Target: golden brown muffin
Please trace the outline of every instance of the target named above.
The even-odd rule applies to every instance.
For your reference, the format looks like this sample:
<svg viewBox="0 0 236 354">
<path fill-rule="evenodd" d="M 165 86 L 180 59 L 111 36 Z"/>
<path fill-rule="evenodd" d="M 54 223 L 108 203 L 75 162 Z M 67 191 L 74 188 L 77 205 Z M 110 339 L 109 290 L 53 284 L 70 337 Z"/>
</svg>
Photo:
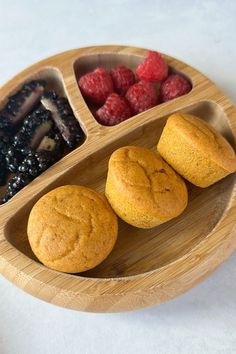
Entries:
<svg viewBox="0 0 236 354">
<path fill-rule="evenodd" d="M 181 214 L 187 205 L 187 199 L 188 199 L 186 186 L 184 182 L 175 172 L 172 168 L 165 163 L 159 155 L 145 148 L 134 146 L 127 146 L 117 150 L 112 154 L 110 159 L 105 193 L 112 207 L 121 219 L 134 226 L 141 228 L 151 228 L 167 221 Z"/>
<path fill-rule="evenodd" d="M 199 118 L 192 115 L 178 113 L 170 116 L 165 126 L 157 146 L 157 149 L 161 156 L 182 176 L 195 185 L 202 187 L 207 187 L 231 173 L 236 172 L 236 158 L 234 150 L 223 136 L 207 123 Z"/>
<path fill-rule="evenodd" d="M 94 191 L 85 187 L 73 185 L 66 185 L 53 190 L 41 198 L 34 206 L 30 214 L 28 224 L 28 236 L 31 247 L 34 253 L 43 264 L 59 271 L 72 273 L 83 272 L 96 266 L 102 262 L 110 253 L 116 241 L 118 231 L 117 218 L 110 206 L 105 197 Z"/>
</svg>

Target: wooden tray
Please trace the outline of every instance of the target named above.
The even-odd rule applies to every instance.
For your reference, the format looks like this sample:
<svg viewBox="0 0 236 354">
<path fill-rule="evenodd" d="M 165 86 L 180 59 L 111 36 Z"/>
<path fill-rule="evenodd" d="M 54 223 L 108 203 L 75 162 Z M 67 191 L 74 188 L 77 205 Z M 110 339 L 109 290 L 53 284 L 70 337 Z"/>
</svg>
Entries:
<svg viewBox="0 0 236 354">
<path fill-rule="evenodd" d="M 79 275 L 64 274 L 47 268 L 38 262 L 31 252 L 27 238 L 26 230 L 28 215 L 34 203 L 44 194 L 53 188 L 65 184 L 81 184 L 103 192 L 106 178 L 108 158 L 116 148 L 129 144 L 135 144 L 154 149 L 169 114 L 179 110 L 195 114 L 208 121 L 214 126 L 234 145 L 236 133 L 236 109 L 220 90 L 206 77 L 191 67 L 173 58 L 166 56 L 169 66 L 189 77 L 192 82 L 193 88 L 189 94 L 151 109 L 113 127 L 107 127 L 99 125 L 84 102 L 75 78 L 100 65 L 109 69 L 114 65 L 122 63 L 134 69 L 147 51 L 143 49 L 119 46 L 101 46 L 78 49 L 59 54 L 42 61 L 21 72 L 0 89 L 1 106 L 5 103 L 7 96 L 11 95 L 27 80 L 34 78 L 43 78 L 48 80 L 51 86 L 67 96 L 76 116 L 85 132 L 87 137 L 84 143 L 45 172 L 21 191 L 10 201 L 0 207 L 0 272 L 9 280 L 27 292 L 48 302 L 72 309 L 99 312 L 110 312 L 131 310 L 148 306 L 166 301 L 184 292 L 202 280 L 230 255 L 236 246 L 236 236 L 234 232 L 236 217 L 235 186 L 235 175 L 231 175 L 218 183 L 206 189 L 197 188 L 189 185 L 190 195 L 190 202 L 185 212 L 174 220 L 149 230 L 140 230 L 120 221 L 118 242 L 110 256 L 100 265 L 94 269 Z"/>
</svg>

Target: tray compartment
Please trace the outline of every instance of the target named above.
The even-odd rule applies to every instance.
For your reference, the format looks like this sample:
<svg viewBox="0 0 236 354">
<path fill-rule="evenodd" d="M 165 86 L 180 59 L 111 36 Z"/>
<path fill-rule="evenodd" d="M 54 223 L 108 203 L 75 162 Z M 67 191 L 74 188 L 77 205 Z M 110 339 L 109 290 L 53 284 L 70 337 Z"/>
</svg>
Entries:
<svg viewBox="0 0 236 354">
<path fill-rule="evenodd" d="M 84 55 L 75 60 L 74 65 L 74 70 L 77 81 L 79 81 L 80 77 L 87 73 L 92 71 L 98 67 L 104 67 L 108 73 L 113 67 L 119 65 L 123 65 L 129 67 L 135 74 L 135 70 L 140 63 L 143 59 L 145 55 L 132 54 L 128 54 L 124 52 L 114 53 L 109 51 L 105 53 L 96 53 Z M 172 73 L 179 73 L 187 78 L 193 85 L 192 81 L 190 77 L 173 66 L 169 63 L 169 71 Z M 95 119 L 94 114 L 98 107 L 88 104 L 88 107 L 94 119 Z M 161 105 L 159 104 L 153 108 L 155 109 Z M 128 118 L 131 119 L 137 115 Z M 86 101 L 85 99 L 85 104 L 87 104 Z M 167 57 L 168 63 L 169 61 Z"/>
<path fill-rule="evenodd" d="M 51 90 L 55 90 L 59 96 L 67 97 L 63 81 L 62 75 L 59 69 L 51 67 L 46 67 L 32 74 L 27 76 L 20 82 L 11 90 L 9 92 L 5 97 L 0 103 L 0 109 L 2 109 L 6 102 L 8 97 L 15 94 L 25 83 L 35 79 L 46 80 L 47 84 L 45 91 L 46 92 Z M 6 188 L 5 186 L 0 187 L 0 198 L 5 194 Z M 16 198 L 22 193 L 23 189 L 17 193 L 11 200 Z M 0 205 L 0 209 L 9 203 L 10 202 Z M 65 150 L 64 156 L 68 155 L 70 152 Z M 78 116 L 74 111 L 75 118 L 79 121 Z M 47 171 L 53 167 L 48 168 L 42 175 Z M 83 129 L 85 135 L 84 142 L 86 139 L 86 135 Z M 83 143 L 82 143 L 76 148 L 79 148 Z M 9 175 L 9 179 L 10 179 L 12 175 Z M 82 130 L 83 128 L 82 124 L 81 126 Z M 73 111 L 73 107 L 71 106 L 71 107 Z M 29 187 L 30 185 L 32 183 L 29 183 Z"/>
<path fill-rule="evenodd" d="M 118 242 L 110 256 L 100 265 L 94 269 L 81 275 L 85 277 L 94 277 L 98 278 L 119 277 L 135 275 L 160 268 L 175 261 L 188 252 L 206 237 L 217 224 L 227 207 L 232 193 L 236 177 L 232 175 L 206 189 L 196 188 L 188 182 L 189 196 L 190 202 L 185 212 L 177 218 L 171 221 L 150 230 L 140 230 L 120 221 Z M 81 161 L 64 175 L 42 191 L 23 207 L 18 212 L 8 223 L 5 232 L 6 237 L 11 244 L 27 256 L 35 260 L 28 243 L 26 230 L 29 213 L 34 203 L 41 195 L 55 187 L 66 184 L 80 184 L 93 188 L 98 191 L 104 192 L 108 160 L 112 152 L 119 147 L 126 145 L 138 145 L 150 148 L 155 151 L 162 130 L 169 115 L 136 128 L 133 132 L 125 135 L 118 141 L 114 141 Z M 199 116 L 212 124 L 232 142 L 233 137 L 225 114 L 221 107 L 215 103 L 204 101 L 181 110 Z"/>
</svg>

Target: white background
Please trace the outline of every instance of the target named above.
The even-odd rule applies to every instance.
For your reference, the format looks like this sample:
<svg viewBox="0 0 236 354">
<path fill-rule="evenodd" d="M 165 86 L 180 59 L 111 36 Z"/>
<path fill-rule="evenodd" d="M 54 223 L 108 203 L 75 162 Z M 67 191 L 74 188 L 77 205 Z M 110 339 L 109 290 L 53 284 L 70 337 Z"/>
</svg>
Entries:
<svg viewBox="0 0 236 354">
<path fill-rule="evenodd" d="M 77 47 L 96 44 L 129 44 L 158 50 L 180 58 L 203 72 L 219 85 L 236 105 L 236 1 L 169 1 L 148 1 L 96 0 L 74 1 L 0 0 L 0 85 L 22 69 L 41 59 L 61 51 Z M 94 314 L 74 312 L 47 304 L 24 293 L 0 276 L 0 354 L 75 354 L 115 354 L 148 353 L 163 354 L 189 354 L 202 353 L 227 354 L 236 353 L 236 253 L 206 281 L 174 301 L 153 308 L 131 313 L 115 314 Z"/>
</svg>

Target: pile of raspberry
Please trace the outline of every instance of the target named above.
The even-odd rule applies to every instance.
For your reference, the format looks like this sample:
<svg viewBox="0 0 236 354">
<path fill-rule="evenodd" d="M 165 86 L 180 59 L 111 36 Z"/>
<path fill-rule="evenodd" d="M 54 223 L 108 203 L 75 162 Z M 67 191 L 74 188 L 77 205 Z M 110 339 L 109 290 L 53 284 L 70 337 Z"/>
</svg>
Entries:
<svg viewBox="0 0 236 354">
<path fill-rule="evenodd" d="M 87 73 L 80 78 L 78 83 L 83 96 L 94 113 L 95 117 L 100 124 L 108 126 L 113 126 L 131 117 L 155 106 L 160 103 L 168 101 L 188 93 L 191 89 L 191 84 L 186 78 L 179 74 L 169 74 L 169 70 L 168 65 L 164 58 L 157 52 L 149 51 L 144 59 L 137 68 L 134 75 L 132 70 L 125 66 L 119 65 L 113 68 L 109 73 L 102 67 L 98 67 L 92 72 Z"/>
</svg>

